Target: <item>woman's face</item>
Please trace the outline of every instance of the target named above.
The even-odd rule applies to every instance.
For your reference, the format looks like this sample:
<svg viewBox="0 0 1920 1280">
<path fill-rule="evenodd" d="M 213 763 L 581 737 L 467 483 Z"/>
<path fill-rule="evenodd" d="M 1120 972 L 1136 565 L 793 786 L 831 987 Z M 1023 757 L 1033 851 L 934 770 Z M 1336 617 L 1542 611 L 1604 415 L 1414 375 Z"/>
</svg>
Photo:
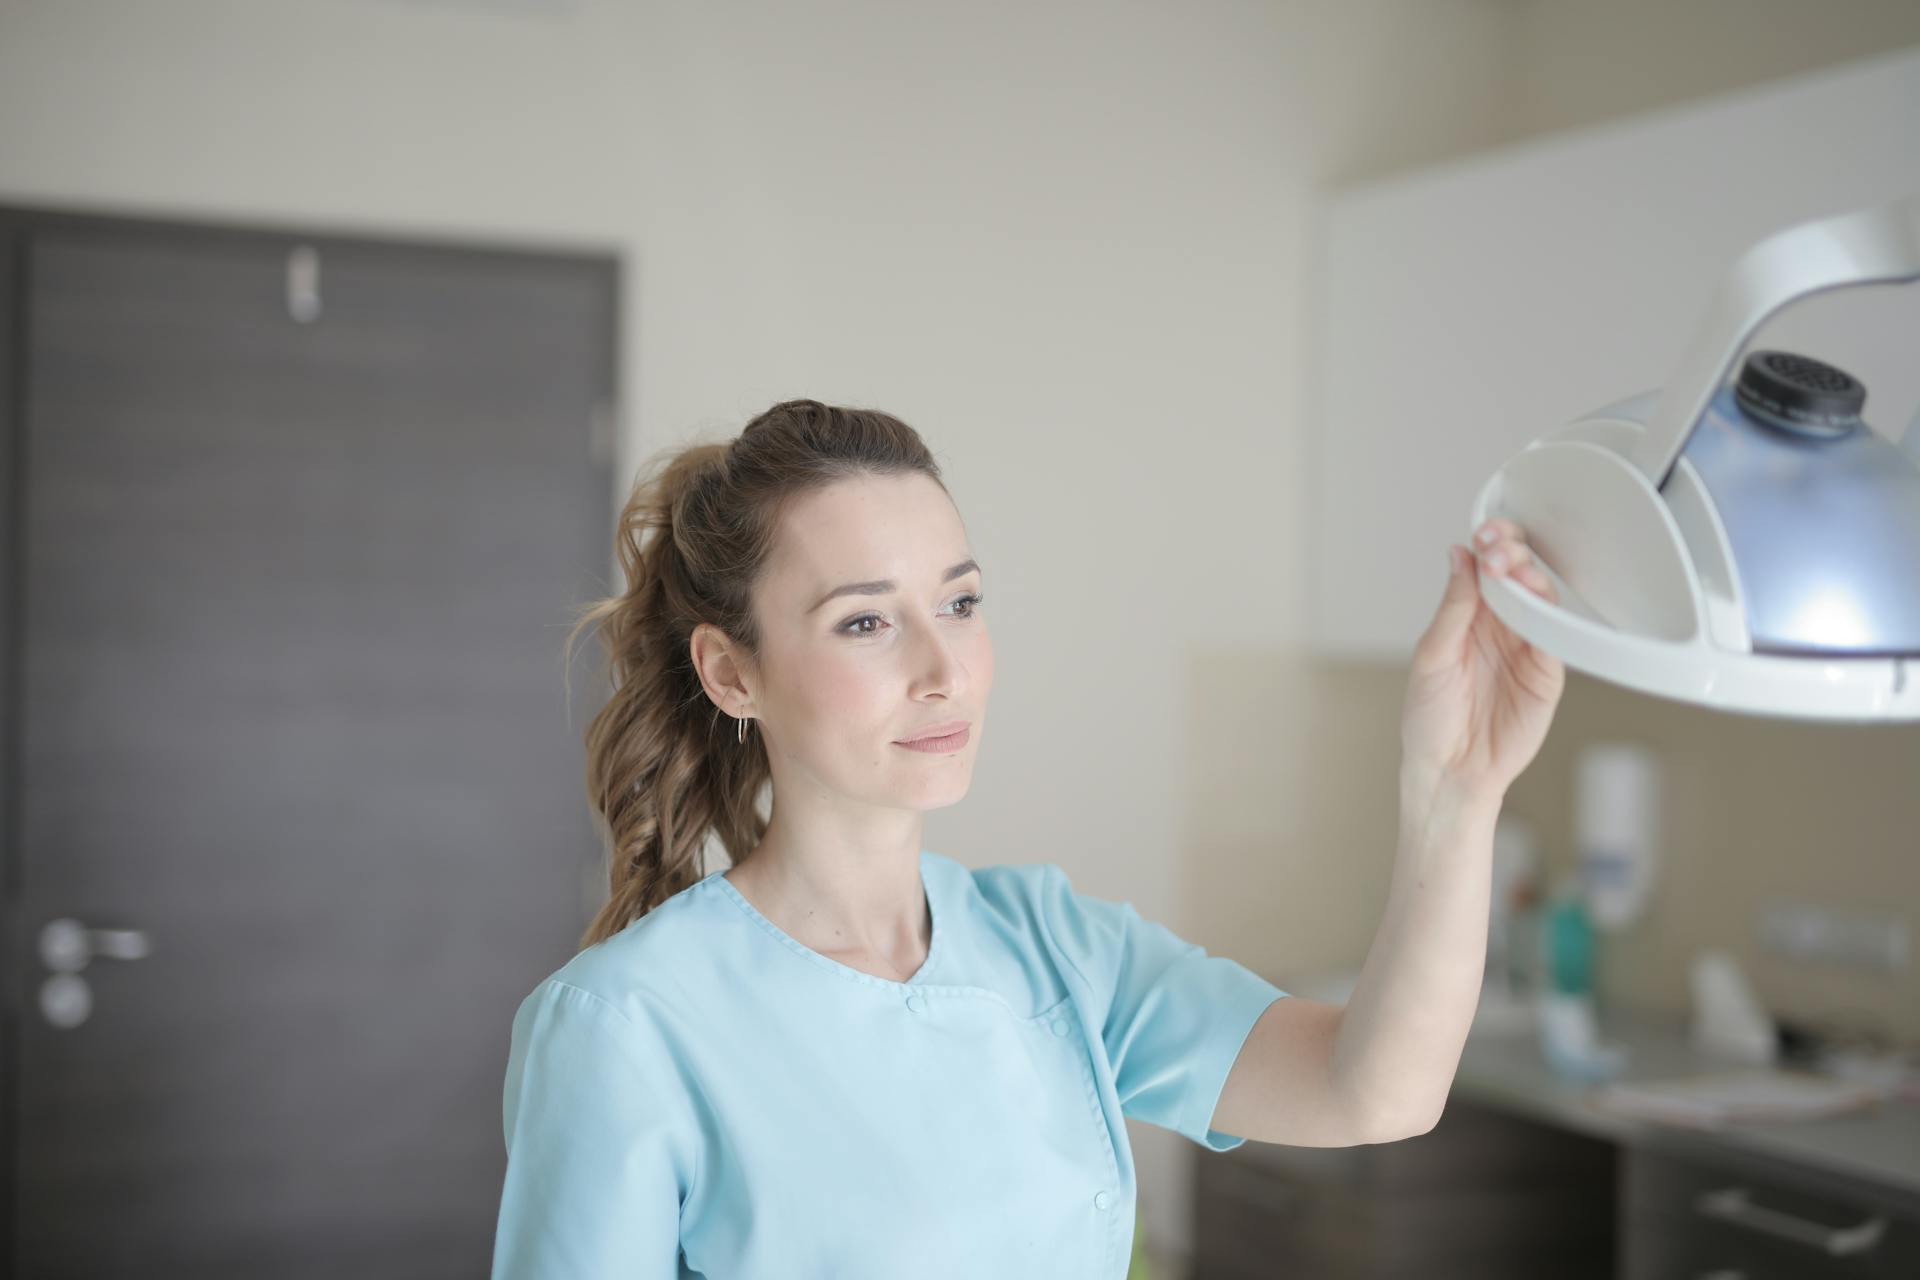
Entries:
<svg viewBox="0 0 1920 1280">
<path fill-rule="evenodd" d="M 778 798 L 816 790 L 811 799 L 842 797 L 881 807 L 924 810 L 952 804 L 965 794 L 978 748 L 994 669 L 986 617 L 974 608 L 983 588 L 960 517 L 945 489 L 925 474 L 853 477 L 797 498 L 787 509 L 753 601 L 763 643 L 757 668 L 747 676 L 759 722 L 749 730 L 764 733 Z M 899 742 L 952 722 L 965 722 L 967 735 L 956 749 L 913 751 Z"/>
</svg>

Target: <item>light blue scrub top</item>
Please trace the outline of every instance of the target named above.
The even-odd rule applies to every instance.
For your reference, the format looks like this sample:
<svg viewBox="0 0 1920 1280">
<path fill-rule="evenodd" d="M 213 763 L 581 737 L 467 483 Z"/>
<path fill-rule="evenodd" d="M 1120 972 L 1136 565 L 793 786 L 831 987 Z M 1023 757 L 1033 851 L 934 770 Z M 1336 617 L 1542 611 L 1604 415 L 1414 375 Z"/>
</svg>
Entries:
<svg viewBox="0 0 1920 1280">
<path fill-rule="evenodd" d="M 1124 904 L 1080 894 L 1055 864 L 970 867 L 924 850 L 920 867 L 933 924 L 924 965 L 904 984 L 861 972 L 805 947 L 765 918 L 716 870 L 560 968 L 523 1000 L 513 1021 L 504 1095 L 507 1164 L 493 1259 L 494 1280 L 567 1277 L 740 1280 L 881 1280 L 1033 1276 L 1059 1280 L 1123 1280 L 1129 1266 L 1135 1214 L 1135 1173 L 1123 1115 L 1171 1129 L 1216 1152 L 1246 1141 L 1208 1127 L 1229 1069 L 1259 1015 L 1286 992 L 1229 958 L 1211 955 Z"/>
</svg>

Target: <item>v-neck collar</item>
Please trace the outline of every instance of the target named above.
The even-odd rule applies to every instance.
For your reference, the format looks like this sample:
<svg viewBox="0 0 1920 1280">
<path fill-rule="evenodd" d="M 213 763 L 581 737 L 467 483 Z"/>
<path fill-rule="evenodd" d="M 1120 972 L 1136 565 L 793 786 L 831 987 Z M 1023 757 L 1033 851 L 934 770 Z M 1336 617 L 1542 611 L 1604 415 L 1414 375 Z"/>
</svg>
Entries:
<svg viewBox="0 0 1920 1280">
<path fill-rule="evenodd" d="M 924 985 L 940 955 L 943 932 L 941 926 L 941 906 L 937 889 L 939 874 L 928 851 L 921 850 L 919 860 L 922 886 L 929 912 L 930 932 L 928 952 L 920 967 L 905 981 L 892 980 L 854 968 L 813 949 L 793 938 L 754 907 L 724 875 L 724 869 L 709 873 L 705 882 L 715 885 L 741 909 L 775 939 L 803 957 L 843 977 L 862 983 L 893 990 Z"/>
</svg>

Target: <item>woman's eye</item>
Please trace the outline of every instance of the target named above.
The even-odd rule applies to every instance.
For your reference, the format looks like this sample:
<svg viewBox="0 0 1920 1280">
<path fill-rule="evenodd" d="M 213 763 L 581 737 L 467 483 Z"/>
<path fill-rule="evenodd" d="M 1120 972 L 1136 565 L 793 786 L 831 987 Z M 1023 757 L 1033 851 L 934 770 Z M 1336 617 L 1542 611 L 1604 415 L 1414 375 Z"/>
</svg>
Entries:
<svg viewBox="0 0 1920 1280">
<path fill-rule="evenodd" d="M 844 633 L 859 635 L 871 635 L 876 633 L 878 628 L 869 629 L 863 628 L 861 624 L 869 622 L 880 623 L 885 621 L 879 614 L 865 614 L 850 620 L 839 629 Z M 983 594 L 971 593 L 957 598 L 954 602 L 955 606 L 966 605 L 966 611 L 957 615 L 963 618 L 971 618 L 975 609 L 985 600 Z"/>
</svg>

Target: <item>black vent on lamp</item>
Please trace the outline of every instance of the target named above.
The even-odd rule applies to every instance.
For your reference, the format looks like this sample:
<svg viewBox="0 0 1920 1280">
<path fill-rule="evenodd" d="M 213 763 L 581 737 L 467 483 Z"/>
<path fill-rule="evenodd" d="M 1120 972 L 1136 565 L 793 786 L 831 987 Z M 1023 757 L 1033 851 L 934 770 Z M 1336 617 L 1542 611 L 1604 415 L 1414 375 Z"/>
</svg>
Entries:
<svg viewBox="0 0 1920 1280">
<path fill-rule="evenodd" d="M 1801 435 L 1828 438 L 1844 435 L 1861 426 L 1861 414 L 1867 394 L 1864 385 L 1843 370 L 1810 357 L 1786 351 L 1754 351 L 1746 359 L 1735 386 L 1735 401 L 1751 419 Z"/>
</svg>

